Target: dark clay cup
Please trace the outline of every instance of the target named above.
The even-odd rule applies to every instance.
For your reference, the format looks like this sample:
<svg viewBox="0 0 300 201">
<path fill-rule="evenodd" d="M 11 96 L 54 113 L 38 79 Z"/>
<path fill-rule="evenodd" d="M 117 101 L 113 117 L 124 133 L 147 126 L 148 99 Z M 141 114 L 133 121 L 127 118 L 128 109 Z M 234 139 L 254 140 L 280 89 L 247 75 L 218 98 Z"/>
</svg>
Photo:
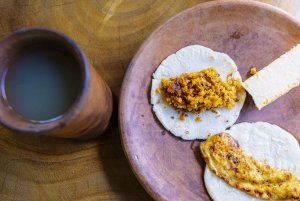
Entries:
<svg viewBox="0 0 300 201">
<path fill-rule="evenodd" d="M 7 127 L 25 133 L 36 135 L 44 135 L 67 138 L 90 139 L 98 136 L 105 132 L 109 126 L 111 120 L 113 107 L 112 92 L 96 71 L 89 63 L 84 53 L 81 49 L 72 39 L 65 35 L 54 30 L 43 28 L 28 28 L 16 31 L 4 38 L 0 42 L 0 76 L 1 80 L 0 101 L 0 122 Z M 76 70 L 80 72 L 79 89 L 78 94 L 74 102 L 67 111 L 58 118 L 47 121 L 34 121 L 23 117 L 13 110 L 6 99 L 4 87 L 5 71 L 10 68 L 10 63 L 18 58 L 20 54 L 30 48 L 39 46 L 55 48 L 59 49 L 65 54 L 72 57 L 77 62 Z"/>
</svg>

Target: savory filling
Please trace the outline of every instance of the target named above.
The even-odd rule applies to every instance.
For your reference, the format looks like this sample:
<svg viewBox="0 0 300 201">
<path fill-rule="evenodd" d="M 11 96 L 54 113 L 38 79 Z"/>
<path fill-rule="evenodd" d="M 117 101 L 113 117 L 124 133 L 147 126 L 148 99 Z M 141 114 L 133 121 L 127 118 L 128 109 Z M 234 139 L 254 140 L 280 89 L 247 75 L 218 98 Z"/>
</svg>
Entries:
<svg viewBox="0 0 300 201">
<path fill-rule="evenodd" d="M 239 189 L 251 195 L 256 197 L 270 200 L 279 199 L 293 199 L 297 200 L 300 199 L 300 184 L 297 176 L 290 171 L 271 167 L 265 163 L 258 161 L 254 158 L 246 153 L 240 146 L 237 140 L 235 139 L 227 133 L 221 133 L 208 137 L 208 139 L 200 144 L 200 150 L 205 161 L 210 169 L 220 178 L 231 186 Z"/>
<path fill-rule="evenodd" d="M 244 88 L 242 87 L 240 79 L 234 79 L 230 73 L 227 77 L 227 83 L 223 82 L 215 68 L 211 67 L 198 72 L 186 73 L 179 76 L 171 77 L 170 79 L 162 78 L 161 82 L 162 86 L 161 88 L 157 88 L 155 92 L 165 94 L 166 98 L 166 102 L 177 109 L 183 109 L 189 111 L 193 113 L 200 113 L 207 110 L 212 110 L 216 108 L 220 108 L 225 107 L 230 109 L 234 107 L 236 102 L 238 102 L 238 92 L 244 91 Z"/>
<path fill-rule="evenodd" d="M 254 75 L 258 73 L 257 72 L 256 67 L 252 67 L 250 70 L 250 75 Z"/>
</svg>

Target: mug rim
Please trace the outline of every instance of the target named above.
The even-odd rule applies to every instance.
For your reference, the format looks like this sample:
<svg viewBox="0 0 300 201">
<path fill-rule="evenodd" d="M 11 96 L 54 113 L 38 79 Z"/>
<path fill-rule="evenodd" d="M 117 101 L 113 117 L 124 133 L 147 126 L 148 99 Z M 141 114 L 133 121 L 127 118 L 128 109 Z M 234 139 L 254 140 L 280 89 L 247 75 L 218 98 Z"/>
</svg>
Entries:
<svg viewBox="0 0 300 201">
<path fill-rule="evenodd" d="M 89 63 L 87 58 L 85 54 L 81 48 L 72 38 L 65 34 L 59 31 L 53 29 L 40 27 L 31 27 L 17 30 L 4 37 L 0 42 L 0 50 L 3 43 L 7 43 L 11 40 L 13 40 L 20 36 L 24 36 L 28 35 L 30 37 L 31 34 L 42 34 L 39 36 L 46 37 L 50 37 L 57 38 L 63 41 L 63 46 L 71 49 L 73 56 L 78 64 L 80 72 L 80 84 L 77 96 L 74 101 L 66 111 L 59 116 L 48 120 L 43 120 L 39 121 L 35 120 L 31 120 L 20 116 L 21 115 L 14 115 L 17 117 L 13 122 L 12 118 L 5 118 L 5 115 L 1 113 L 0 116 L 0 123 L 9 128 L 17 131 L 39 135 L 46 133 L 51 132 L 59 128 L 63 128 L 75 118 L 80 113 L 87 98 L 87 95 L 90 83 L 90 76 Z M 3 92 L 1 88 L 1 100 L 3 97 Z M 12 111 L 8 111 L 4 114 L 12 113 Z M 5 104 L 3 103 L 0 107 L 5 107 Z M 3 77 L 1 74 L 1 82 L 3 81 Z M 0 101 L 4 103 L 4 100 Z"/>
</svg>

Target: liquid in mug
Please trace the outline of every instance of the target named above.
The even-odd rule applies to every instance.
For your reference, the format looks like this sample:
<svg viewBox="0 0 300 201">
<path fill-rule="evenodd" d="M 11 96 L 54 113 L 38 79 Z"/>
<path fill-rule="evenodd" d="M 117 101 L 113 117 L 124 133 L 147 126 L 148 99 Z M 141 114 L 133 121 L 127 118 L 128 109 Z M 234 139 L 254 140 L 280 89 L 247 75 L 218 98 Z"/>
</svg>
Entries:
<svg viewBox="0 0 300 201">
<path fill-rule="evenodd" d="M 80 78 L 80 74 L 78 66 L 74 58 L 60 50 L 48 47 L 37 47 L 28 50 L 8 66 L 4 81 L 4 89 L 7 101 L 13 110 L 21 116 L 30 120 L 39 121 L 46 121 L 56 119 L 60 117 L 70 108 L 77 98 L 79 92 Z"/>
</svg>

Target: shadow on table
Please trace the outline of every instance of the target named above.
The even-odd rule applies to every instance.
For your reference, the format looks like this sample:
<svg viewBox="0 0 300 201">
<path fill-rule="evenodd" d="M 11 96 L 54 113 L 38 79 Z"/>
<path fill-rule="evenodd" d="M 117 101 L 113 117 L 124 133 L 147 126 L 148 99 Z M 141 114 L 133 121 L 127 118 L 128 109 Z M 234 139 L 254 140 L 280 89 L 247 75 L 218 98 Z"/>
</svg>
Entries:
<svg viewBox="0 0 300 201">
<path fill-rule="evenodd" d="M 144 189 L 135 176 L 131 170 L 130 165 L 125 156 L 122 146 L 121 142 L 119 129 L 118 124 L 118 115 L 116 109 L 114 113 L 115 118 L 109 130 L 103 135 L 99 137 L 99 141 L 101 145 L 99 148 L 99 157 L 102 162 L 101 164 L 107 180 L 110 188 L 114 193 L 111 198 L 114 200 L 147 201 L 152 201 L 153 199 Z"/>
</svg>

